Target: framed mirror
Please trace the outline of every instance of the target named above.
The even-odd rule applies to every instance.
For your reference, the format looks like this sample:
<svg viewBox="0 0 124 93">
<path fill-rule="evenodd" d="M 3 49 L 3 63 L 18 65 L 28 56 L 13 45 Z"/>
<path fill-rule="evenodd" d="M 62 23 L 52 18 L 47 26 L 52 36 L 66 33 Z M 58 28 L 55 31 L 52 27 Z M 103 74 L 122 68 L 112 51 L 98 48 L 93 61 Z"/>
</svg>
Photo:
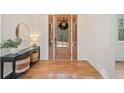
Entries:
<svg viewBox="0 0 124 93">
<path fill-rule="evenodd" d="M 21 38 L 22 42 L 23 42 L 27 41 L 29 37 L 30 33 L 30 31 L 28 27 L 25 23 L 19 23 L 16 28 L 16 37 L 19 41 Z"/>
</svg>

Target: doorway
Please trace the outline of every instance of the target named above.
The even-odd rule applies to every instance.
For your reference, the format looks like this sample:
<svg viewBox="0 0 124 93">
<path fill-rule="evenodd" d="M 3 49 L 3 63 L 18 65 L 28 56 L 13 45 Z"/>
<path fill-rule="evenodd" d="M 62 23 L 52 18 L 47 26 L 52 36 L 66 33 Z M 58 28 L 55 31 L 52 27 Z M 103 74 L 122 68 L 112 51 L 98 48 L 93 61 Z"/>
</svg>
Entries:
<svg viewBox="0 0 124 93">
<path fill-rule="evenodd" d="M 50 15 L 48 16 L 49 30 L 49 34 L 48 39 L 49 37 L 48 41 L 49 39 L 49 59 L 55 59 L 55 60 L 59 59 L 63 59 L 72 60 L 77 59 L 77 15 L 62 14 L 64 15 L 60 14 L 62 15 Z"/>
<path fill-rule="evenodd" d="M 124 73 L 123 75 L 124 71 L 124 15 L 122 14 L 117 14 L 115 20 L 116 26 L 115 24 L 116 34 L 115 51 L 115 66 L 116 78 L 119 79 L 124 79 Z"/>
</svg>

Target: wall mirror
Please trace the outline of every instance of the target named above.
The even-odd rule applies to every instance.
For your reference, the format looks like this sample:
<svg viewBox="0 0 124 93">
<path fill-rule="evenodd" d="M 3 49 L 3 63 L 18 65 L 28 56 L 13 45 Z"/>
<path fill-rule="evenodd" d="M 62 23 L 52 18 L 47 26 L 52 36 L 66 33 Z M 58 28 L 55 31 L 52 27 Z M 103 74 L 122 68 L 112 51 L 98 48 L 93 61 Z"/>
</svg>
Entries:
<svg viewBox="0 0 124 93">
<path fill-rule="evenodd" d="M 16 28 L 16 35 L 17 39 L 21 40 L 19 39 L 23 40 L 21 41 L 23 42 L 27 41 L 29 37 L 30 33 L 30 31 L 28 25 L 24 23 L 19 23 Z"/>
</svg>

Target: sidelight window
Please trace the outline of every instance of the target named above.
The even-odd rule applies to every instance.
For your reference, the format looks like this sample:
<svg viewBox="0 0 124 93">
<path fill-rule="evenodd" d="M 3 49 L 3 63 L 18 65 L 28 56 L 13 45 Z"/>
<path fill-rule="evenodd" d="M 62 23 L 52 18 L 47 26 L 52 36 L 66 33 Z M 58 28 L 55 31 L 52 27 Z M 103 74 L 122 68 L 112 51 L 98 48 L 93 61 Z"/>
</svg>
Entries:
<svg viewBox="0 0 124 93">
<path fill-rule="evenodd" d="M 120 41 L 124 41 L 124 15 L 119 15 L 118 18 L 118 40 Z"/>
</svg>

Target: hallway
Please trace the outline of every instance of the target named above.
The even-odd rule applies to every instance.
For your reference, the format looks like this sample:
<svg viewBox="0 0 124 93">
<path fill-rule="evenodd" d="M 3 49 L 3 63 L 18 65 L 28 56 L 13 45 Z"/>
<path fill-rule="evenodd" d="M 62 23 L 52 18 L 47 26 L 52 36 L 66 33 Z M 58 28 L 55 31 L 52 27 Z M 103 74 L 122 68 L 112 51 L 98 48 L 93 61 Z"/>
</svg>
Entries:
<svg viewBox="0 0 124 93">
<path fill-rule="evenodd" d="M 32 66 L 28 71 L 18 78 L 21 79 L 99 79 L 103 77 L 87 62 L 85 61 L 40 61 L 38 62 L 33 65 Z"/>
</svg>

